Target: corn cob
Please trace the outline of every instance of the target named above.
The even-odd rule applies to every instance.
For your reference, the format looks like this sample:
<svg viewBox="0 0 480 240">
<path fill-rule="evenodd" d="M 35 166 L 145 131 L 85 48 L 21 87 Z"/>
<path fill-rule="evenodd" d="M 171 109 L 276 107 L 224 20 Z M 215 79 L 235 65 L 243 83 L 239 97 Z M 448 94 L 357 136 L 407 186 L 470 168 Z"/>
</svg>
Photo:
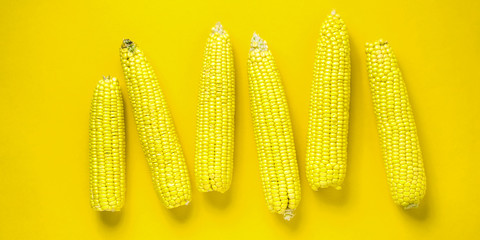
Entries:
<svg viewBox="0 0 480 240">
<path fill-rule="evenodd" d="M 419 144 L 413 113 L 408 97 L 407 90 L 400 71 L 396 58 L 390 45 L 386 41 L 380 40 L 374 43 L 366 43 L 367 62 L 370 86 L 377 122 L 377 129 L 380 136 L 384 160 L 386 167 L 388 181 L 394 202 L 402 206 L 406 209 L 418 206 L 424 196 L 426 188 L 426 180 L 423 163 L 421 150 Z"/>
<path fill-rule="evenodd" d="M 119 84 L 116 78 L 104 77 L 104 79 L 100 80 L 95 90 L 90 112 L 89 135 L 90 183 L 90 195 L 91 207 L 98 211 L 120 211 L 124 204 L 125 192 L 125 134 L 124 111 L 123 100 Z"/>
<path fill-rule="evenodd" d="M 129 97 L 133 107 L 135 120 L 144 153 L 151 171 L 154 187 L 167 208 L 174 208 L 183 205 L 187 205 L 191 199 L 190 182 L 182 148 L 178 139 L 172 118 L 154 72 L 141 49 L 134 43 L 128 39 L 123 41 L 120 51 L 121 61 L 124 72 L 126 78 Z"/>
<path fill-rule="evenodd" d="M 340 16 L 333 11 L 322 25 L 320 37 L 317 44 L 317 49 L 315 59 L 313 84 L 311 92 L 306 163 L 307 178 L 310 185 L 313 190 L 320 188 L 333 187 L 340 190 L 345 177 L 347 160 L 348 129 L 349 115 L 350 91 L 350 52 L 349 39 L 346 27 Z"/>
<path fill-rule="evenodd" d="M 195 166 L 195 173 L 198 190 L 202 192 L 217 191 L 222 193 L 228 190 L 231 182 L 233 165 L 234 135 L 235 91 L 235 76 L 233 60 L 233 53 L 228 33 L 223 28 L 221 24 L 217 23 L 209 36 L 205 50 L 202 76 L 200 85 L 199 102 L 197 113 L 197 126 Z"/>
<path fill-rule="evenodd" d="M 248 69 L 250 104 L 253 121 L 257 152 L 265 197 L 270 211 L 284 215 L 285 220 L 290 220 L 294 215 L 294 211 L 298 205 L 301 197 L 298 169 L 292 129 L 286 97 L 277 67 L 273 56 L 268 48 L 267 43 L 256 34 L 254 34 L 251 43 L 251 47 L 248 60 Z"/>
</svg>

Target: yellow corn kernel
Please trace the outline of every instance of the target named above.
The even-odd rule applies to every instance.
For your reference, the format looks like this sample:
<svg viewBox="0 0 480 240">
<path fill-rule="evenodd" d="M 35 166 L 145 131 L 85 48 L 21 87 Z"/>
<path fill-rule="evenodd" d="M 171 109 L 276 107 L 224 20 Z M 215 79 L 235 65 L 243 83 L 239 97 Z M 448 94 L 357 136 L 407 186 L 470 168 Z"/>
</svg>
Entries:
<svg viewBox="0 0 480 240">
<path fill-rule="evenodd" d="M 124 111 L 123 100 L 118 80 L 116 78 L 104 77 L 104 79 L 100 80 L 95 90 L 91 106 L 89 128 L 90 194 L 91 207 L 98 211 L 120 211 L 124 204 L 125 194 L 125 134 Z"/>
<path fill-rule="evenodd" d="M 217 191 L 223 193 L 229 189 L 232 177 L 233 163 L 234 137 L 235 90 L 235 75 L 232 49 L 229 36 L 220 23 L 217 23 L 209 36 L 205 50 L 202 75 L 200 86 L 199 101 L 197 112 L 197 127 L 195 161 L 195 173 L 198 190 L 202 192 Z"/>
<path fill-rule="evenodd" d="M 182 148 L 179 141 L 171 115 L 155 74 L 152 68 L 141 49 L 133 42 L 127 39 L 123 41 L 120 51 L 121 61 L 127 83 L 128 95 L 133 107 L 134 117 L 144 153 L 151 171 L 154 187 L 167 208 L 174 208 L 183 205 L 187 205 L 191 199 L 190 181 Z"/>
<path fill-rule="evenodd" d="M 311 91 L 306 162 L 306 175 L 311 188 L 316 191 L 320 188 L 333 187 L 340 190 L 345 177 L 347 161 L 348 129 L 350 96 L 350 54 L 349 37 L 345 24 L 338 14 L 333 11 L 322 25 L 315 58 L 313 82 Z"/>
<path fill-rule="evenodd" d="M 406 209 L 419 206 L 418 205 L 423 198 L 426 190 L 426 178 L 423 163 L 421 150 L 419 144 L 413 112 L 409 102 L 407 90 L 404 82 L 394 53 L 388 42 L 381 40 L 374 43 L 367 43 L 366 48 L 367 62 L 370 86 L 377 123 L 377 127 L 381 142 L 384 160 L 386 167 L 388 183 L 389 183 L 391 194 L 395 203 L 400 205 Z"/>
<path fill-rule="evenodd" d="M 285 220 L 290 220 L 294 215 L 294 211 L 298 205 L 301 198 L 300 185 L 296 155 L 292 129 L 286 97 L 277 67 L 273 56 L 268 48 L 267 43 L 256 34 L 254 34 L 251 43 L 251 47 L 248 59 L 248 69 L 250 104 L 253 121 L 257 152 L 265 197 L 270 211 L 284 215 Z"/>
</svg>

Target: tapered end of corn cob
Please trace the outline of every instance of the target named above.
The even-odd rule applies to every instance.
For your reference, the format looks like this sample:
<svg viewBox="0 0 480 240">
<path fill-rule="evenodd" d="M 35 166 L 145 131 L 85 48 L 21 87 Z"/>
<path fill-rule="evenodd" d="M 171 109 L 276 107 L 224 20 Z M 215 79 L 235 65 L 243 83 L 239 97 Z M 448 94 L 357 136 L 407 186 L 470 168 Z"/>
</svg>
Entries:
<svg viewBox="0 0 480 240">
<path fill-rule="evenodd" d="M 134 52 L 135 50 L 136 44 L 132 41 L 128 39 L 124 39 L 121 46 L 122 49 L 126 48 L 127 49 L 131 52 Z"/>
<path fill-rule="evenodd" d="M 218 21 L 212 29 L 212 33 L 217 33 L 221 35 L 225 34 L 226 32 L 223 28 L 222 24 L 219 22 Z"/>
<path fill-rule="evenodd" d="M 257 49 L 260 51 L 268 51 L 268 46 L 266 41 L 261 38 L 260 37 L 259 35 L 254 32 L 251 41 L 251 46 L 250 50 L 251 52 L 257 50 Z"/>
<path fill-rule="evenodd" d="M 375 42 L 371 43 L 367 42 L 365 45 L 366 53 L 372 53 L 373 51 L 380 50 L 381 45 L 382 46 L 389 45 L 388 41 L 381 39 L 380 39 Z"/>
<path fill-rule="evenodd" d="M 101 80 L 101 83 L 111 83 L 111 82 L 115 84 L 118 83 L 119 83 L 117 79 L 118 78 L 112 77 L 109 75 L 106 76 L 103 76 L 103 80 Z"/>
<path fill-rule="evenodd" d="M 331 12 L 331 14 L 327 17 L 330 21 L 333 20 L 333 25 L 331 25 L 328 27 L 340 28 L 338 29 L 345 28 L 345 25 L 339 13 L 338 14 L 334 8 Z"/>
</svg>

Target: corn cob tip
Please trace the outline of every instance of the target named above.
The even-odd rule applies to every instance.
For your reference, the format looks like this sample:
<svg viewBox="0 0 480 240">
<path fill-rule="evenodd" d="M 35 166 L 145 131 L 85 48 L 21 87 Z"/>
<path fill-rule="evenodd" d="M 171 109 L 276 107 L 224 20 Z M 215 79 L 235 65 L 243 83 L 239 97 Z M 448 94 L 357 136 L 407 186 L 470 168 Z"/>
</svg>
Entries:
<svg viewBox="0 0 480 240">
<path fill-rule="evenodd" d="M 259 35 L 254 32 L 251 41 L 251 46 L 250 50 L 251 52 L 257 49 L 260 51 L 268 51 L 268 46 L 266 41 L 262 39 Z"/>
<path fill-rule="evenodd" d="M 403 207 L 405 210 L 416 208 L 418 207 L 418 204 L 414 203 L 410 203 L 412 204 L 409 204 Z"/>
<path fill-rule="evenodd" d="M 105 76 L 103 76 L 103 80 L 106 81 L 110 81 L 110 80 L 114 81 L 117 79 L 114 77 L 112 77 L 109 75 Z"/>
<path fill-rule="evenodd" d="M 292 209 L 286 209 L 283 215 L 284 215 L 284 220 L 289 221 L 295 216 L 294 210 Z"/>
<path fill-rule="evenodd" d="M 381 38 L 379 40 L 373 43 L 374 46 L 377 45 L 381 46 L 386 45 L 388 45 L 388 41 L 384 40 Z"/>
<path fill-rule="evenodd" d="M 122 43 L 121 48 L 127 48 L 130 52 L 134 52 L 136 45 L 134 42 L 128 39 L 124 39 Z"/>
<path fill-rule="evenodd" d="M 385 40 L 381 39 L 378 40 L 372 43 L 367 42 L 365 45 L 365 49 L 366 53 L 370 53 L 374 51 L 374 50 L 378 50 L 383 46 L 389 45 L 389 42 Z"/>
<path fill-rule="evenodd" d="M 118 82 L 117 78 L 113 77 L 112 77 L 109 75 L 105 76 L 104 75 L 102 80 L 100 80 L 101 85 L 102 84 L 109 84 L 111 83 L 118 84 Z"/>
<path fill-rule="evenodd" d="M 388 41 L 385 40 L 381 38 L 380 39 L 372 43 L 368 42 L 366 42 L 366 47 L 372 47 L 376 45 L 384 45 L 388 44 Z"/>
<path fill-rule="evenodd" d="M 212 33 L 216 33 L 221 34 L 221 35 L 226 33 L 224 29 L 223 28 L 222 24 L 219 22 L 218 21 L 212 29 Z"/>
<path fill-rule="evenodd" d="M 329 16 L 327 17 L 332 18 L 335 20 L 338 21 L 340 20 L 340 15 L 335 9 L 331 9 L 333 10 L 331 11 Z"/>
</svg>

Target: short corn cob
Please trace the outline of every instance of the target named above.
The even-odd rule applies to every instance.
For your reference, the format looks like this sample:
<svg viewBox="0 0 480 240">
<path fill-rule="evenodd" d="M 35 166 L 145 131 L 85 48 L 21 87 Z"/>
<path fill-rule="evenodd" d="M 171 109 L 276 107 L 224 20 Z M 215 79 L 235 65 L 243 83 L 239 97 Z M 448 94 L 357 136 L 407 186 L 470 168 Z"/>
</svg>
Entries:
<svg viewBox="0 0 480 240">
<path fill-rule="evenodd" d="M 349 115 L 350 91 L 350 53 L 349 38 L 345 24 L 338 14 L 334 10 L 323 24 L 317 45 L 317 49 L 315 59 L 313 84 L 311 92 L 306 164 L 307 176 L 308 181 L 313 190 L 318 190 L 318 188 L 334 187 L 340 189 L 345 177 L 347 160 L 348 129 Z"/>
<path fill-rule="evenodd" d="M 125 134 L 124 111 L 123 100 L 119 84 L 116 78 L 104 77 L 104 79 L 100 80 L 95 90 L 90 113 L 89 138 L 90 178 L 90 193 L 91 207 L 98 211 L 120 211 L 124 204 L 125 192 Z"/>
<path fill-rule="evenodd" d="M 232 177 L 233 163 L 234 137 L 235 90 L 235 76 L 232 49 L 228 33 L 223 28 L 221 24 L 217 23 L 209 37 L 207 43 L 205 50 L 202 76 L 200 85 L 199 102 L 197 113 L 197 126 L 195 166 L 195 173 L 198 190 L 202 192 L 217 191 L 223 193 L 229 189 Z"/>
<path fill-rule="evenodd" d="M 407 90 L 400 71 L 396 58 L 390 45 L 386 41 L 380 40 L 374 43 L 366 43 L 367 62 L 370 86 L 377 122 L 377 127 L 380 137 L 390 190 L 395 203 L 400 205 L 407 209 L 418 205 L 424 196 L 426 188 L 426 180 L 423 163 L 421 150 L 419 144 L 415 122 L 412 109 L 409 102 Z"/>
<path fill-rule="evenodd" d="M 177 136 L 173 121 L 157 79 L 153 70 L 142 51 L 136 44 L 129 40 L 124 40 L 120 51 L 121 61 L 127 82 L 129 97 L 133 107 L 135 121 L 142 145 L 143 150 L 150 168 L 155 189 L 163 201 L 164 205 L 168 208 L 174 208 L 183 205 L 187 205 L 191 199 L 190 182 L 184 157 L 183 151 Z"/>
<path fill-rule="evenodd" d="M 276 213 L 283 214 L 286 220 L 290 220 L 294 216 L 294 211 L 298 205 L 301 197 L 299 176 L 292 129 L 286 97 L 277 67 L 274 60 L 273 56 L 268 48 L 267 43 L 257 35 L 255 33 L 251 42 L 251 47 L 248 60 L 248 69 L 250 104 L 251 112 L 253 120 L 255 137 L 262 181 L 265 195 L 268 206 L 271 211 Z"/>
</svg>

